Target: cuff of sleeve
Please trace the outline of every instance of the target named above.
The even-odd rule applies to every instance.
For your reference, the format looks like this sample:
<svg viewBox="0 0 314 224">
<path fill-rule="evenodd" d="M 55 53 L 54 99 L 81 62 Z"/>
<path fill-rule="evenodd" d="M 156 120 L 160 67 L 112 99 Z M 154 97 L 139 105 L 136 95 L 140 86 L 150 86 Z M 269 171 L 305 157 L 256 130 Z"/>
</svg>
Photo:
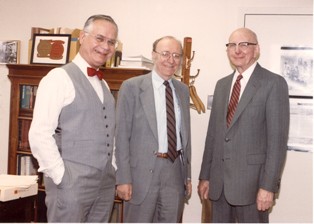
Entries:
<svg viewBox="0 0 314 224">
<path fill-rule="evenodd" d="M 65 170 L 64 164 L 62 160 L 61 161 L 52 168 L 53 169 L 48 169 L 44 171 L 45 175 L 51 178 L 56 185 L 59 185 L 61 183 Z"/>
</svg>

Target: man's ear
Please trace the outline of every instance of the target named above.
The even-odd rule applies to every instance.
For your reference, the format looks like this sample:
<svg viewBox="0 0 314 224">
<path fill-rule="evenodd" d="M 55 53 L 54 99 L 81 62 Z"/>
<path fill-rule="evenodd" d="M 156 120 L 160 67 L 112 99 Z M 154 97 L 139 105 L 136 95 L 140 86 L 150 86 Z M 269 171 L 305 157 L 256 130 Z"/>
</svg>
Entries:
<svg viewBox="0 0 314 224">
<path fill-rule="evenodd" d="M 82 29 L 82 31 L 80 31 L 79 38 L 80 43 L 81 45 L 83 41 L 86 36 L 86 31 L 85 33 Z"/>
<path fill-rule="evenodd" d="M 258 60 L 260 56 L 260 46 L 258 45 L 255 46 L 254 56 L 255 60 Z"/>
<path fill-rule="evenodd" d="M 152 60 L 154 64 L 157 59 L 157 55 L 153 50 L 152 55 Z"/>
</svg>

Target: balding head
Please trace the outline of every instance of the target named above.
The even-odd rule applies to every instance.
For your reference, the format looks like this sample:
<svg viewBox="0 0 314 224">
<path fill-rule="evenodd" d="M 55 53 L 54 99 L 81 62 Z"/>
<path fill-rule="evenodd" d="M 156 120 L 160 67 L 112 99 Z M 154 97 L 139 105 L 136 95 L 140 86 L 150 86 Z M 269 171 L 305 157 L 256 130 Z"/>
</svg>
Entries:
<svg viewBox="0 0 314 224">
<path fill-rule="evenodd" d="M 235 35 L 247 36 L 245 37 L 249 39 L 247 40 L 254 43 L 258 43 L 258 41 L 256 33 L 251 30 L 247 28 L 241 28 L 237 29 L 231 33 L 229 40 L 229 42 L 231 38 Z"/>
</svg>

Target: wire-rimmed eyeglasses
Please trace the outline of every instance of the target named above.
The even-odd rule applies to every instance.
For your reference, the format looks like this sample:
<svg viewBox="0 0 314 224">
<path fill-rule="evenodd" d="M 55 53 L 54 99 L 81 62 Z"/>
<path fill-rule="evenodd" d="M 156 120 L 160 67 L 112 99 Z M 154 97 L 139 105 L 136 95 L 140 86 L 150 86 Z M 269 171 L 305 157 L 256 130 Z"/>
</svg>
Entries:
<svg viewBox="0 0 314 224">
<path fill-rule="evenodd" d="M 94 38 L 98 44 L 107 43 L 108 46 L 116 48 L 118 45 L 118 41 L 114 39 L 111 39 L 99 34 L 95 35 L 88 32 L 84 32 L 86 33 Z"/>
<path fill-rule="evenodd" d="M 168 59 L 172 56 L 173 59 L 177 61 L 181 60 L 182 55 L 178 53 L 172 53 L 168 51 L 166 51 L 158 52 L 154 50 L 154 52 L 160 55 L 161 55 L 162 58 L 167 59 Z"/>
</svg>

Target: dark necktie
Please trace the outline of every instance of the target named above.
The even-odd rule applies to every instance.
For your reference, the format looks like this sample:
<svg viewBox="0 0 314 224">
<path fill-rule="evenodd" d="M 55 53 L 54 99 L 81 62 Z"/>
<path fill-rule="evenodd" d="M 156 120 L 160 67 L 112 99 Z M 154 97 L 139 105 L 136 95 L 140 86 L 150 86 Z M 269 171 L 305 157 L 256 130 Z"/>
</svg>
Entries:
<svg viewBox="0 0 314 224">
<path fill-rule="evenodd" d="M 232 94 L 229 103 L 228 107 L 227 120 L 227 126 L 228 128 L 231 123 L 232 119 L 234 115 L 238 104 L 240 92 L 241 91 L 241 87 L 240 80 L 244 77 L 240 74 L 239 74 L 233 87 Z"/>
<path fill-rule="evenodd" d="M 93 69 L 95 68 L 87 67 L 87 72 L 88 76 L 96 76 L 94 75 L 98 76 L 99 80 L 102 80 L 103 77 L 103 73 L 99 70 Z"/>
<path fill-rule="evenodd" d="M 176 122 L 174 108 L 173 97 L 172 90 L 168 81 L 165 81 L 164 84 L 166 87 L 165 93 L 166 101 L 167 122 L 167 127 L 168 147 L 168 155 L 171 161 L 174 162 L 178 155 L 176 148 L 177 139 L 176 134 Z"/>
</svg>

